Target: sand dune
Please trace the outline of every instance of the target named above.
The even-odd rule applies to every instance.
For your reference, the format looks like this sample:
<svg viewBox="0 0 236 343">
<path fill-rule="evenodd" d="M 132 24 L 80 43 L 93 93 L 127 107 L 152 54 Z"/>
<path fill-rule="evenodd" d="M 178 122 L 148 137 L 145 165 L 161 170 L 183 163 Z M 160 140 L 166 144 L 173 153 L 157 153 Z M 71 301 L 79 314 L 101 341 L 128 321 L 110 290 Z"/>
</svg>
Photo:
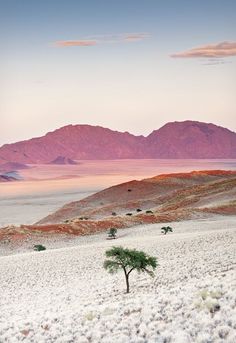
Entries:
<svg viewBox="0 0 236 343">
<path fill-rule="evenodd" d="M 112 213 L 114 225 L 118 224 L 122 219 L 125 223 L 130 222 L 135 224 L 145 222 L 149 218 L 153 222 L 161 222 L 166 215 L 167 220 L 189 218 L 196 213 L 200 214 L 206 208 L 211 207 L 212 213 L 214 207 L 233 205 L 232 201 L 236 199 L 236 172 L 230 171 L 197 171 L 197 172 L 160 175 L 155 177 L 138 181 L 132 181 L 108 188 L 79 201 L 70 203 L 66 205 L 54 213 L 41 220 L 39 224 L 61 223 L 67 220 L 68 221 L 86 217 L 89 221 L 96 220 L 103 220 L 107 218 L 111 221 Z M 127 211 L 129 214 L 129 219 L 127 219 Z M 145 213 L 151 210 L 151 213 Z M 78 220 L 75 221 L 79 225 Z"/>
</svg>

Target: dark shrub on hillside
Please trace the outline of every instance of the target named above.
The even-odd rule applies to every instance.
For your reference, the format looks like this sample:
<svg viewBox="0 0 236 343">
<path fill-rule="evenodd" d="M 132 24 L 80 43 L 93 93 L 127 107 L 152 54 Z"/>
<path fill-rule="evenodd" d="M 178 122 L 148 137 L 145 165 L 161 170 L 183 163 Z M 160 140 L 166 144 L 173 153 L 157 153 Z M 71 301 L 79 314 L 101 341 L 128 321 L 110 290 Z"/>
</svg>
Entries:
<svg viewBox="0 0 236 343">
<path fill-rule="evenodd" d="M 46 250 L 46 247 L 40 244 L 36 245 L 34 245 L 34 250 L 37 251 L 41 251 Z"/>
</svg>

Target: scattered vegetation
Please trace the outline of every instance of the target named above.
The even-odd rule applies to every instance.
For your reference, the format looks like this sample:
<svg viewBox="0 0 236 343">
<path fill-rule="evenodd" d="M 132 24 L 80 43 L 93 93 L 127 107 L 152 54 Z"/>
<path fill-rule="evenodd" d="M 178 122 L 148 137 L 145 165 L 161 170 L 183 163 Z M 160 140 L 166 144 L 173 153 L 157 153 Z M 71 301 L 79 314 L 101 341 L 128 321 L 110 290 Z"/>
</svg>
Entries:
<svg viewBox="0 0 236 343">
<path fill-rule="evenodd" d="M 153 214 L 153 211 L 151 210 L 146 210 L 146 214 Z"/>
<path fill-rule="evenodd" d="M 132 216 L 132 213 L 126 213 L 127 216 Z"/>
<path fill-rule="evenodd" d="M 34 245 L 34 250 L 37 251 L 41 251 L 46 250 L 46 247 L 40 244 L 36 245 Z"/>
<path fill-rule="evenodd" d="M 88 220 L 90 218 L 88 217 L 81 217 L 78 219 L 83 220 Z"/>
<path fill-rule="evenodd" d="M 116 216 L 118 214 L 116 212 L 112 212 L 112 216 Z"/>
<path fill-rule="evenodd" d="M 220 306 L 218 301 L 222 296 L 223 295 L 221 291 L 210 291 L 206 289 L 204 289 L 198 293 L 200 298 L 199 300 L 195 302 L 195 307 L 196 307 L 201 310 L 207 309 L 210 313 L 214 314 L 216 312 L 220 310 Z"/>
<path fill-rule="evenodd" d="M 140 212 L 143 211 L 139 208 L 135 210 L 138 212 Z"/>
<path fill-rule="evenodd" d="M 128 188 L 128 192 L 131 192 L 133 190 L 129 189 Z"/>
<path fill-rule="evenodd" d="M 119 270 L 123 270 L 125 275 L 126 285 L 126 291 L 128 294 L 130 289 L 129 284 L 129 278 L 130 274 L 134 269 L 138 272 L 147 272 L 150 276 L 154 276 L 154 271 L 157 266 L 157 261 L 156 257 L 152 257 L 146 254 L 145 252 L 134 249 L 131 250 L 126 248 L 116 246 L 106 251 L 106 257 L 109 258 L 104 261 L 104 268 L 110 273 L 115 273 Z"/>
<path fill-rule="evenodd" d="M 110 228 L 108 232 L 108 238 L 111 239 L 115 239 L 116 238 L 117 230 L 116 228 Z"/>
<path fill-rule="evenodd" d="M 173 232 L 173 229 L 169 226 L 165 227 L 162 227 L 161 229 L 162 233 L 166 235 L 168 232 Z"/>
</svg>

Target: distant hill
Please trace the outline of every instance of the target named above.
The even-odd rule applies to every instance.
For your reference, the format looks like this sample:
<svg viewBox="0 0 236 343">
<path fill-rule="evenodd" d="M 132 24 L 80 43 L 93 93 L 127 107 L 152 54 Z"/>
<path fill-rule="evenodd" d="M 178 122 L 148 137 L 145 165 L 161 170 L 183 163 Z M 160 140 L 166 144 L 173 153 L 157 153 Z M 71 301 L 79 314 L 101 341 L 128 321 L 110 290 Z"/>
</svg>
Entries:
<svg viewBox="0 0 236 343">
<path fill-rule="evenodd" d="M 7 172 L 19 170 L 26 169 L 30 168 L 26 165 L 21 163 L 15 162 L 6 162 L 8 163 L 1 164 L 0 167 L 0 172 Z"/>
<path fill-rule="evenodd" d="M 0 165 L 9 162 L 28 164 L 51 163 L 61 157 L 65 158 L 65 161 L 74 160 L 99 159 L 97 160 L 116 159 L 168 158 L 187 159 L 211 159 L 236 158 L 236 133 L 222 127 L 210 124 L 193 121 L 185 121 L 168 123 L 161 128 L 152 132 L 148 137 L 136 136 L 126 132 L 113 131 L 109 129 L 98 126 L 82 125 L 69 125 L 48 133 L 44 136 L 11 144 L 5 144 L 0 149 Z"/>
<path fill-rule="evenodd" d="M 15 236 L 22 239 L 27 239 L 31 235 L 37 235 L 38 239 L 40 235 L 51 234 L 56 234 L 85 235 L 108 230 L 113 227 L 119 229 L 143 224 L 156 223 L 169 223 L 175 221 L 179 221 L 193 219 L 206 219 L 211 217 L 231 215 L 236 215 L 236 171 L 210 170 L 212 171 L 196 171 L 188 173 L 182 173 L 161 175 L 139 181 L 135 180 L 117 185 L 103 190 L 79 201 L 72 202 L 64 206 L 57 211 L 44 218 L 37 223 L 32 225 L 11 226 L 0 229 L 0 239 L 14 240 Z"/>
<path fill-rule="evenodd" d="M 14 178 L 15 177 L 4 175 L 5 174 L 1 175 L 0 173 L 0 182 L 7 182 L 14 181 L 18 180 Z"/>
<path fill-rule="evenodd" d="M 58 156 L 57 158 L 50 162 L 49 163 L 49 164 L 64 165 L 68 164 L 72 165 L 76 165 L 77 163 L 77 162 L 67 157 L 63 156 Z"/>
<path fill-rule="evenodd" d="M 114 224 L 134 222 L 135 224 L 145 222 L 145 220 L 151 220 L 156 223 L 159 220 L 168 221 L 191 217 L 195 215 L 202 216 L 203 213 L 220 213 L 220 207 L 223 214 L 236 214 L 236 171 L 211 170 L 213 171 L 197 171 L 186 173 L 165 174 L 139 181 L 135 180 L 110 187 L 81 200 L 67 204 L 54 213 L 41 220 L 38 224 L 47 224 L 62 223 L 67 220 L 75 220 L 81 223 L 85 217 L 89 222 L 94 221 L 107 219 L 112 220 Z M 151 215 L 145 212 L 151 210 Z"/>
<path fill-rule="evenodd" d="M 168 123 L 158 130 L 153 131 L 147 138 L 147 144 L 152 158 L 170 158 L 189 159 L 193 158 L 198 159 L 212 159 L 216 158 L 220 159 L 229 158 L 236 158 L 236 133 L 222 127 L 212 124 L 190 121 L 185 121 L 183 122 L 178 122 Z"/>
</svg>

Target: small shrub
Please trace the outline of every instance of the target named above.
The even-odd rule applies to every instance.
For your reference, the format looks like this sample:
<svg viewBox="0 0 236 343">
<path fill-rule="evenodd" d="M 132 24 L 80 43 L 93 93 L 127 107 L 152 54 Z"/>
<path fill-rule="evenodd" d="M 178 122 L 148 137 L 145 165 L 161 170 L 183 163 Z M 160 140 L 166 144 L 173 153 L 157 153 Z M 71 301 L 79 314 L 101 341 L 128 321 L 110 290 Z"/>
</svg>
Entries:
<svg viewBox="0 0 236 343">
<path fill-rule="evenodd" d="M 151 210 L 146 210 L 146 214 L 153 214 L 153 211 Z"/>
<path fill-rule="evenodd" d="M 90 218 L 86 217 L 79 217 L 79 220 L 88 220 Z"/>
<path fill-rule="evenodd" d="M 162 227 L 161 229 L 162 233 L 166 234 L 165 235 L 169 232 L 173 232 L 173 229 L 171 227 L 167 226 L 168 227 Z"/>
<path fill-rule="evenodd" d="M 131 192 L 133 190 L 129 189 L 128 188 L 128 192 Z"/>
<path fill-rule="evenodd" d="M 216 312 L 220 310 L 220 306 L 218 300 L 222 297 L 223 293 L 220 291 L 210 291 L 206 289 L 204 289 L 199 292 L 199 298 L 195 303 L 195 307 L 199 309 L 200 310 L 207 309 L 210 313 L 214 314 Z"/>
<path fill-rule="evenodd" d="M 127 216 L 132 216 L 132 213 L 126 213 Z"/>
<path fill-rule="evenodd" d="M 138 208 L 139 209 L 136 209 L 137 212 L 141 212 L 142 210 Z"/>
<path fill-rule="evenodd" d="M 37 251 L 41 251 L 46 250 L 46 247 L 40 244 L 36 245 L 34 245 L 34 250 Z"/>
<path fill-rule="evenodd" d="M 112 212 L 112 216 L 116 216 L 118 214 L 116 212 Z"/>
<path fill-rule="evenodd" d="M 116 237 L 117 229 L 115 228 L 110 228 L 108 232 L 108 238 L 113 239 L 117 238 Z"/>
</svg>

